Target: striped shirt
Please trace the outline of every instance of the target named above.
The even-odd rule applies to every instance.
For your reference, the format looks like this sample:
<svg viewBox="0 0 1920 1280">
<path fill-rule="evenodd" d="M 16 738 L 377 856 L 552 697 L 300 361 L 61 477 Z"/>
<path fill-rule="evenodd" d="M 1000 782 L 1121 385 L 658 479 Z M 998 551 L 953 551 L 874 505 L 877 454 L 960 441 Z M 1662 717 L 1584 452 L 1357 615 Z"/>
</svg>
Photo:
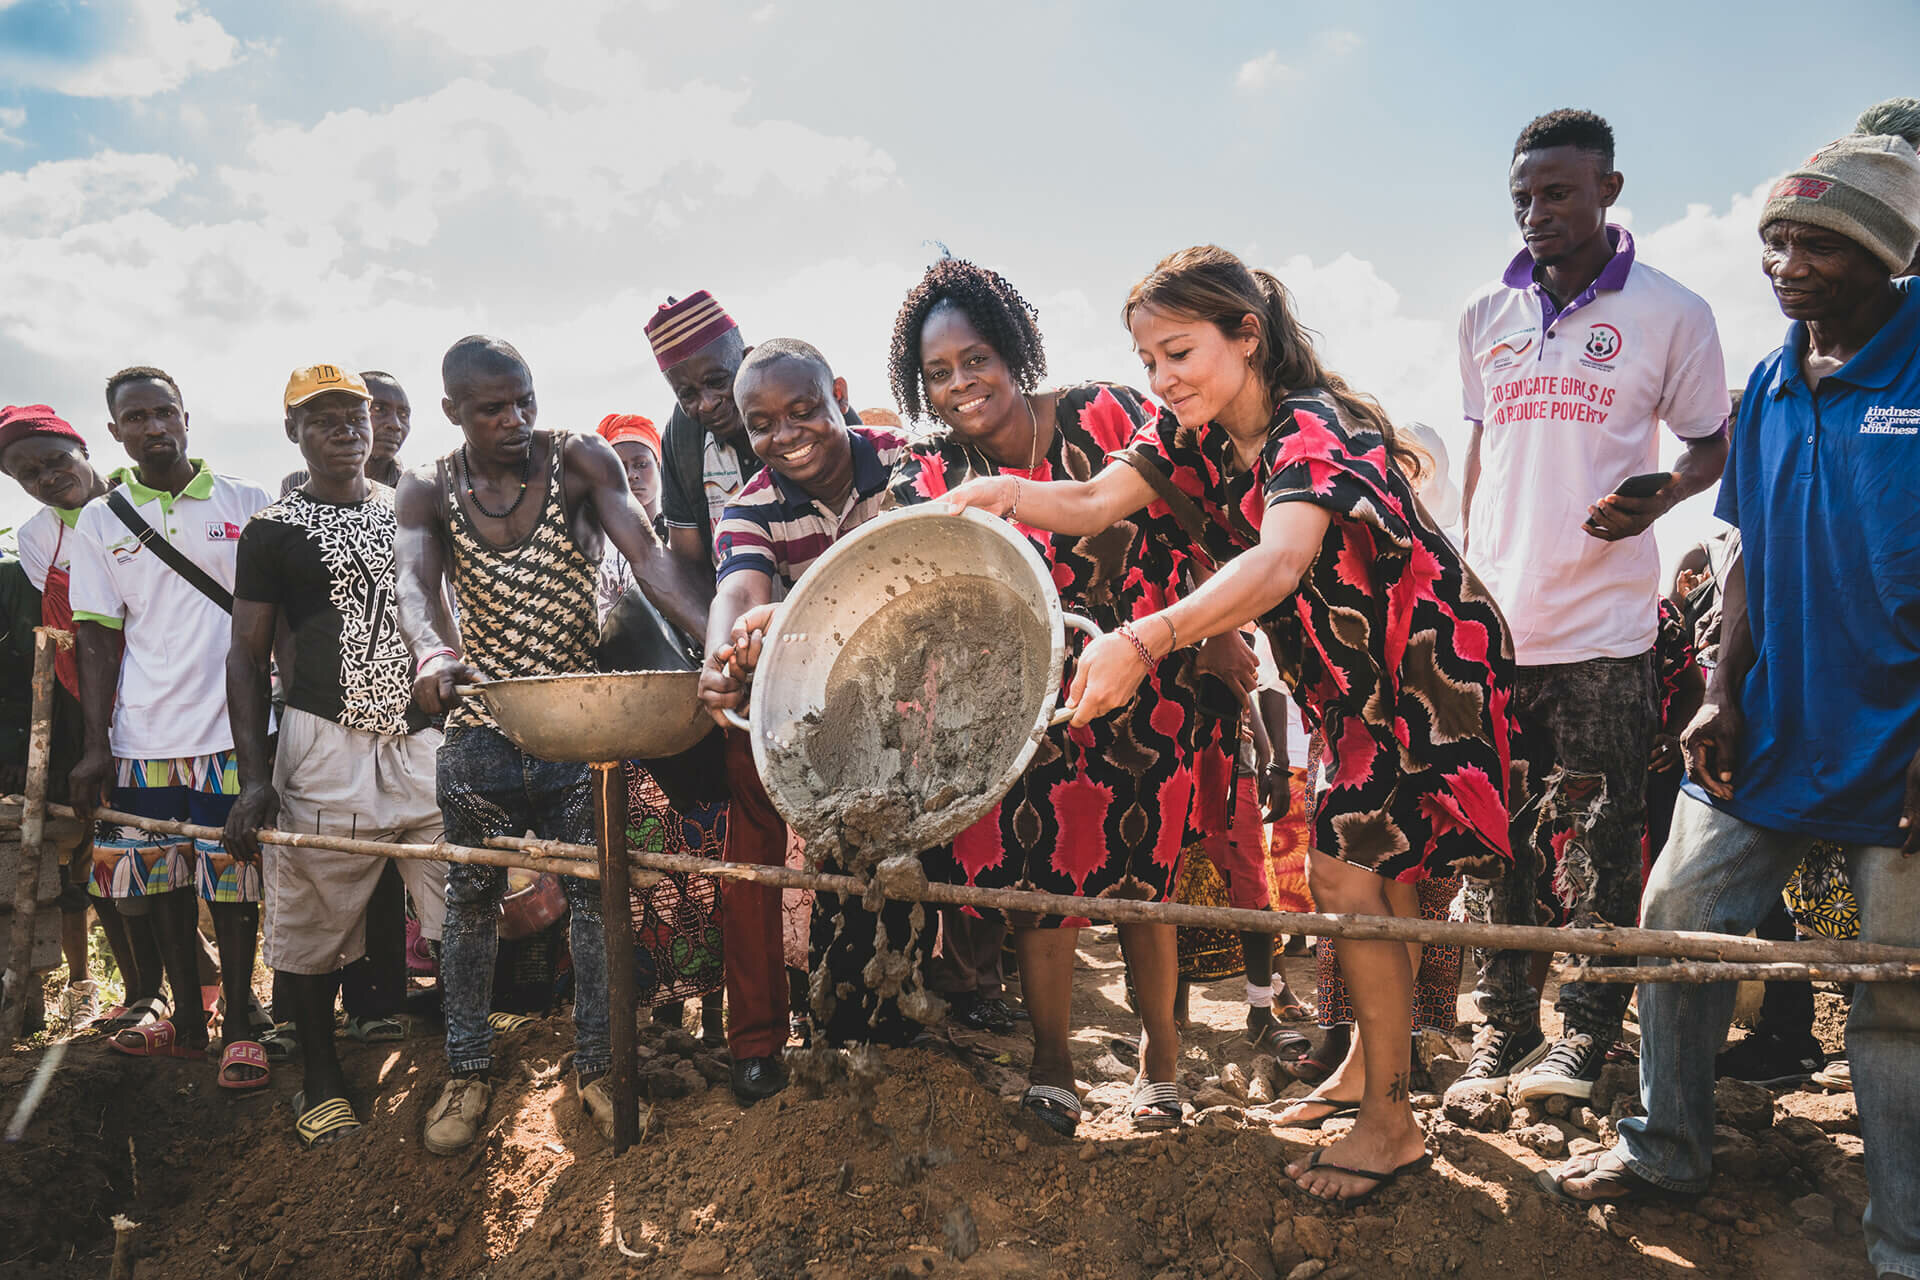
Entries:
<svg viewBox="0 0 1920 1280">
<path fill-rule="evenodd" d="M 879 427 L 849 426 L 854 486 L 841 510 L 832 510 L 770 467 L 764 468 L 727 505 L 714 539 L 718 581 L 747 569 L 766 574 L 789 589 L 836 540 L 883 511 L 893 468 L 910 444 L 905 435 Z"/>
</svg>

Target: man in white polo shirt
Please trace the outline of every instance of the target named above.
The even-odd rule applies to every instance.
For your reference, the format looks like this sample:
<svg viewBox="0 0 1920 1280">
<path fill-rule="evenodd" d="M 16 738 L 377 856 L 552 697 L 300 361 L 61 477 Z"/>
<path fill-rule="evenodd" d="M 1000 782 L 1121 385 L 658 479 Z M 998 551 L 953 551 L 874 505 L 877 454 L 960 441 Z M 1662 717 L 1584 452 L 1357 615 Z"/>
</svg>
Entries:
<svg viewBox="0 0 1920 1280">
<path fill-rule="evenodd" d="M 223 827 L 238 789 L 225 689 L 236 551 L 243 525 L 272 499 L 260 486 L 219 474 L 187 454 L 188 418 L 177 385 L 163 370 L 141 366 L 117 372 L 108 382 L 109 430 L 134 462 L 117 489 L 88 503 L 74 528 L 70 593 L 80 655 L 86 750 L 70 776 L 73 803 L 85 813 L 103 803 L 124 812 Z M 205 1055 L 209 1032 L 196 974 L 196 894 L 208 902 L 217 935 L 227 1012 L 218 1082 L 228 1089 L 256 1088 L 266 1083 L 265 1054 L 249 1030 L 254 1005 L 250 989 L 262 886 L 259 866 L 230 857 L 222 844 L 101 823 L 96 836 L 93 893 L 152 911 L 173 998 L 172 1019 L 124 1031 L 110 1043 L 121 1051 L 143 1056 L 199 1057 Z M 124 638 L 124 657 L 112 642 L 112 630 Z"/>
<path fill-rule="evenodd" d="M 1516 141 L 1509 177 L 1514 213 L 1527 245 L 1501 276 L 1468 301 L 1458 332 L 1465 413 L 1473 429 L 1465 489 L 1467 554 L 1511 623 L 1519 666 L 1512 713 L 1550 738 L 1560 772 L 1553 797 L 1562 824 L 1551 880 L 1523 851 L 1493 896 L 1496 919 L 1532 924 L 1548 891 L 1567 923 L 1633 925 L 1638 914 L 1647 768 L 1655 725 L 1658 549 L 1646 530 L 1662 513 L 1717 481 L 1726 457 L 1727 385 L 1714 320 L 1705 301 L 1637 258 L 1632 237 L 1605 217 L 1622 189 L 1610 126 L 1592 112 L 1559 110 L 1532 121 Z M 1528 952 L 1499 952 L 1480 977 L 1483 1027 L 1462 1086 L 1500 1087 L 1512 1075 L 1515 1097 L 1587 1096 L 1618 1033 L 1631 989 L 1623 984 L 1573 984 L 1561 989 L 1562 1037 L 1549 1047 L 1541 1036 L 1535 970 Z M 1686 445 L 1671 473 L 1658 467 L 1660 423 Z"/>
</svg>

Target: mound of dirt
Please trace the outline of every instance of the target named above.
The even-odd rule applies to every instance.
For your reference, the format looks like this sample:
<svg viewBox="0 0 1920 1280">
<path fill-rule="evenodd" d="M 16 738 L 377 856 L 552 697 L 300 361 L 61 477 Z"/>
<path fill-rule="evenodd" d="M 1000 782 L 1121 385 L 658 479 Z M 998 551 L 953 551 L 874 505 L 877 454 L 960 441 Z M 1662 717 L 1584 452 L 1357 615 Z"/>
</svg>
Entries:
<svg viewBox="0 0 1920 1280">
<path fill-rule="evenodd" d="M 1017 1106 L 1028 1040 L 948 1032 L 929 1045 L 872 1054 L 854 1065 L 870 1089 L 802 1085 L 744 1111 L 691 1040 L 649 1032 L 649 1076 L 660 1074 L 643 1144 L 617 1159 L 584 1122 L 572 1092 L 564 1016 L 500 1038 L 485 1136 L 464 1156 L 436 1158 L 420 1147 L 420 1126 L 447 1072 L 437 1035 L 424 1032 L 397 1046 L 341 1045 L 366 1128 L 322 1151 L 302 1152 L 291 1131 L 297 1070 L 278 1068 L 270 1089 L 234 1098 L 214 1088 L 211 1064 L 125 1059 L 85 1040 L 73 1044 L 23 1142 L 0 1149 L 0 1272 L 15 1278 L 105 1276 L 115 1212 L 137 1220 L 138 1276 L 543 1279 L 581 1275 L 833 1278 L 987 1276 L 1192 1280 L 1378 1276 L 1760 1276 L 1868 1274 L 1858 1233 L 1859 1141 L 1850 1098 L 1798 1093 L 1744 1112 L 1710 1196 L 1689 1208 L 1642 1206 L 1580 1214 L 1551 1201 L 1534 1184 L 1546 1148 L 1595 1139 L 1576 1116 L 1543 1115 L 1512 1131 L 1483 1133 L 1459 1126 L 1423 1097 L 1438 1161 L 1356 1212 L 1337 1212 L 1293 1189 L 1281 1167 L 1327 1136 L 1275 1127 L 1264 1092 L 1301 1093 L 1243 1042 L 1236 980 L 1196 991 L 1181 1080 L 1198 1116 L 1175 1134 L 1134 1136 L 1123 1121 L 1135 1035 L 1110 934 L 1085 933 L 1076 1003 L 1075 1061 L 1088 1092 L 1089 1118 L 1073 1142 L 1028 1125 Z M 36 1049 L 0 1062 L 0 1116 L 8 1116 L 41 1056 Z"/>
</svg>

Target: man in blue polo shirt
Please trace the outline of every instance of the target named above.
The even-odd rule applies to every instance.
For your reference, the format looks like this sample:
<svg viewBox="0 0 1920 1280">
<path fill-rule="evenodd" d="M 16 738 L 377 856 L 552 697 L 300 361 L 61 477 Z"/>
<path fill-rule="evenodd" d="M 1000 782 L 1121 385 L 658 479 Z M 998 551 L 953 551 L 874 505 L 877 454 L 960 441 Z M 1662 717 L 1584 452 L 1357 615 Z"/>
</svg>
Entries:
<svg viewBox="0 0 1920 1280">
<path fill-rule="evenodd" d="M 1790 326 L 1785 345 L 1758 365 L 1744 393 L 1716 512 L 1741 531 L 1743 550 L 1726 577 L 1721 660 L 1686 743 L 1692 777 L 1645 895 L 1642 921 L 1648 928 L 1741 934 L 1758 924 L 1816 838 L 1843 845 L 1866 941 L 1912 945 L 1920 940 L 1920 670 L 1920 326 L 1920 287 L 1896 278 L 1920 247 L 1920 139 L 1854 133 L 1822 150 L 1775 186 L 1761 216 L 1764 267 Z M 1731 1022 L 1733 984 L 1652 983 L 1639 988 L 1644 1118 L 1622 1121 L 1617 1147 L 1542 1176 L 1550 1188 L 1582 1200 L 1627 1198 L 1659 1189 L 1692 1194 L 1706 1189 L 1712 1160 L 1715 1054 Z M 1870 1259 L 1879 1275 L 1920 1276 L 1920 986 L 1893 982 L 1860 984 L 1847 1028 L 1871 1195 L 1864 1222 Z"/>
</svg>

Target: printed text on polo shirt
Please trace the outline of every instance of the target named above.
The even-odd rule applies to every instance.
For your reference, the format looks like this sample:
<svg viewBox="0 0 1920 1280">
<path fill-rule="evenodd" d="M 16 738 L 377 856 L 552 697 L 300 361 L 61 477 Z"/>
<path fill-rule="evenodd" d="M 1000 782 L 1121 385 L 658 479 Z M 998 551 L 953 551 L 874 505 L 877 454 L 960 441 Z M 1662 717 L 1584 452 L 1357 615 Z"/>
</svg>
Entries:
<svg viewBox="0 0 1920 1280">
<path fill-rule="evenodd" d="M 1615 398 L 1615 389 L 1579 378 L 1559 375 L 1538 375 L 1518 378 L 1495 384 L 1490 390 L 1486 423 L 1490 425 L 1536 420 L 1589 424 L 1604 424 Z"/>
</svg>

